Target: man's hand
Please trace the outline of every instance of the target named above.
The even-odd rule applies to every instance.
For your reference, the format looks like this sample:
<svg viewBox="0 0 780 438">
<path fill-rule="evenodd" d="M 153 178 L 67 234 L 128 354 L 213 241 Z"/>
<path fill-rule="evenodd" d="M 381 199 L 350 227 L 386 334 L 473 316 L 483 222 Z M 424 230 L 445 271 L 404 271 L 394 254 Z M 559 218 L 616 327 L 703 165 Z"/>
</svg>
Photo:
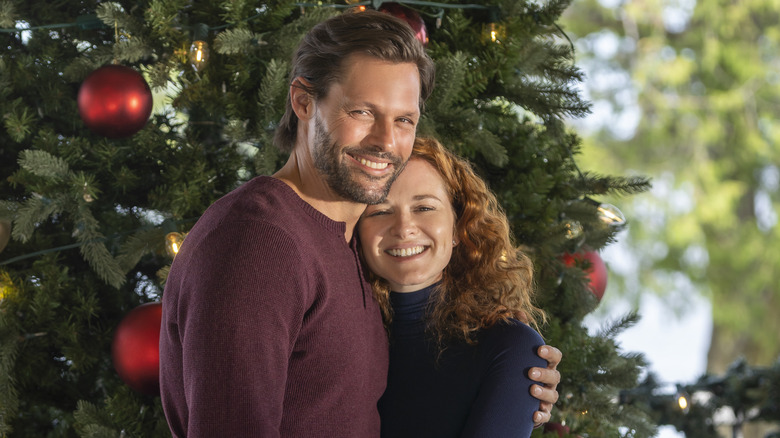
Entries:
<svg viewBox="0 0 780 438">
<path fill-rule="evenodd" d="M 534 381 L 543 385 L 532 385 L 530 391 L 533 396 L 541 401 L 539 411 L 534 413 L 533 420 L 536 427 L 540 426 L 550 420 L 553 406 L 558 401 L 558 393 L 556 389 L 561 378 L 559 373 L 556 368 L 562 359 L 562 352 L 556 348 L 548 345 L 540 346 L 537 353 L 543 359 L 547 360 L 548 364 L 547 368 L 542 368 L 534 367 L 529 370 L 529 378 Z"/>
</svg>

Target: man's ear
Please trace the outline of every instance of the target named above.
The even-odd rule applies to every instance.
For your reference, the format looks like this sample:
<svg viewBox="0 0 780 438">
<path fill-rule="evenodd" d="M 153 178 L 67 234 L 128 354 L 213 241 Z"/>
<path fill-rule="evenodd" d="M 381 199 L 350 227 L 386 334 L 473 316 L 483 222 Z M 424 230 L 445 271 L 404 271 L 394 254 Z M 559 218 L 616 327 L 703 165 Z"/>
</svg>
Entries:
<svg viewBox="0 0 780 438">
<path fill-rule="evenodd" d="M 311 89 L 311 85 L 304 77 L 296 77 L 293 81 L 290 87 L 290 96 L 292 108 L 299 120 L 306 120 L 313 116 L 314 110 L 314 100 L 312 95 L 307 90 Z"/>
</svg>

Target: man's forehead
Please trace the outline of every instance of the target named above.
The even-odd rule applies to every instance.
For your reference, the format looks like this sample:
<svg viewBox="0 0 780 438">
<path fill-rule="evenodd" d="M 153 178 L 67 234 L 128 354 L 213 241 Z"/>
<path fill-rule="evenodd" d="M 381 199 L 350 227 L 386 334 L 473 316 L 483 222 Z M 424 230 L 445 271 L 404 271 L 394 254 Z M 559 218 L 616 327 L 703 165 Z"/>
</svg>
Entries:
<svg viewBox="0 0 780 438">
<path fill-rule="evenodd" d="M 330 86 L 328 92 L 332 90 L 335 84 L 348 93 L 352 91 L 363 92 L 369 94 L 379 88 L 379 81 L 395 81 L 400 83 L 406 77 L 410 77 L 410 81 L 413 81 L 416 93 L 416 99 L 417 103 L 415 112 L 419 115 L 419 110 L 421 90 L 421 79 L 417 65 L 411 62 L 392 62 L 366 55 L 351 55 L 343 64 L 342 72 Z M 393 69 L 382 79 L 375 77 L 378 69 L 382 69 L 388 67 Z M 414 70 L 413 76 L 403 73 Z M 398 92 L 403 92 L 399 87 Z"/>
</svg>

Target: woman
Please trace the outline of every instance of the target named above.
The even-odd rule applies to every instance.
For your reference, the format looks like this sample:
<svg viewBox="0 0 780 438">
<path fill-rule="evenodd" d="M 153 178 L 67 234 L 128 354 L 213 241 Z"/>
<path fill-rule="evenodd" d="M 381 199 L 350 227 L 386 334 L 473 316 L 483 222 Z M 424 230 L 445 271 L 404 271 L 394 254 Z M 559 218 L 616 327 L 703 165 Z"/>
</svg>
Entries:
<svg viewBox="0 0 780 438">
<path fill-rule="evenodd" d="M 529 437 L 533 428 L 532 415 L 540 404 L 529 393 L 530 382 L 525 371 L 531 366 L 546 367 L 546 362 L 537 356 L 536 349 L 545 342 L 529 325 L 544 318 L 543 312 L 531 303 L 533 266 L 528 257 L 513 247 L 507 220 L 495 197 L 465 161 L 456 157 L 434 139 L 418 139 L 408 162 L 383 203 L 368 206 L 358 225 L 365 262 L 373 272 L 372 281 L 391 336 L 390 365 L 387 389 L 379 403 L 383 437 Z"/>
</svg>

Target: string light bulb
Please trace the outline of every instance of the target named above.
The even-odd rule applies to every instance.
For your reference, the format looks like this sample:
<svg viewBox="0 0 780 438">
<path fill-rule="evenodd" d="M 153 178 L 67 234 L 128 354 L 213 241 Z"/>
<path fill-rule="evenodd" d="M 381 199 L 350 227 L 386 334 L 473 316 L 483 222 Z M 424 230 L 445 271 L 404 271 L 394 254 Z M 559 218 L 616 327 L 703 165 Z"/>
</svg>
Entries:
<svg viewBox="0 0 780 438">
<path fill-rule="evenodd" d="M 614 227 L 620 227 L 626 224 L 626 220 L 624 214 L 614 205 L 607 203 L 602 203 L 588 197 L 584 197 L 584 201 L 596 207 L 598 218 L 607 225 Z"/>
<path fill-rule="evenodd" d="M 683 390 L 679 388 L 676 395 L 676 399 L 677 407 L 685 414 L 689 413 L 690 408 L 689 395 Z"/>
<path fill-rule="evenodd" d="M 0 302 L 9 297 L 13 294 L 15 288 L 12 280 L 9 274 L 4 271 L 0 271 Z"/>
<path fill-rule="evenodd" d="M 496 7 L 489 7 L 488 14 L 488 23 L 483 24 L 482 33 L 482 40 L 486 43 L 496 43 L 500 44 L 506 37 L 506 26 L 499 23 L 499 16 L 500 10 Z"/>
<path fill-rule="evenodd" d="M 206 65 L 208 61 L 210 53 L 208 44 L 206 40 L 208 33 L 208 26 L 202 23 L 195 25 L 193 32 L 193 40 L 189 52 L 189 59 L 190 63 L 196 71 L 201 71 Z"/>
<path fill-rule="evenodd" d="M 583 232 L 583 228 L 581 224 L 577 221 L 568 221 L 565 223 L 566 233 L 566 238 L 570 240 L 575 239 L 581 236 Z"/>
<path fill-rule="evenodd" d="M 90 203 L 94 201 L 94 197 L 92 195 L 89 187 L 87 182 L 84 182 L 84 185 L 82 191 L 82 198 L 83 198 L 85 202 Z"/>
<path fill-rule="evenodd" d="M 166 251 L 171 258 L 175 258 L 182 244 L 185 237 L 182 233 L 176 232 L 170 232 L 165 236 Z"/>
<path fill-rule="evenodd" d="M 506 36 L 506 30 L 505 26 L 497 23 L 487 23 L 483 25 L 483 40 L 486 42 L 496 43 L 500 44 Z"/>
<path fill-rule="evenodd" d="M 608 225 L 617 227 L 624 225 L 626 222 L 625 216 L 623 214 L 617 207 L 611 204 L 605 203 L 601 203 L 597 208 L 598 216 L 602 221 Z"/>
</svg>

